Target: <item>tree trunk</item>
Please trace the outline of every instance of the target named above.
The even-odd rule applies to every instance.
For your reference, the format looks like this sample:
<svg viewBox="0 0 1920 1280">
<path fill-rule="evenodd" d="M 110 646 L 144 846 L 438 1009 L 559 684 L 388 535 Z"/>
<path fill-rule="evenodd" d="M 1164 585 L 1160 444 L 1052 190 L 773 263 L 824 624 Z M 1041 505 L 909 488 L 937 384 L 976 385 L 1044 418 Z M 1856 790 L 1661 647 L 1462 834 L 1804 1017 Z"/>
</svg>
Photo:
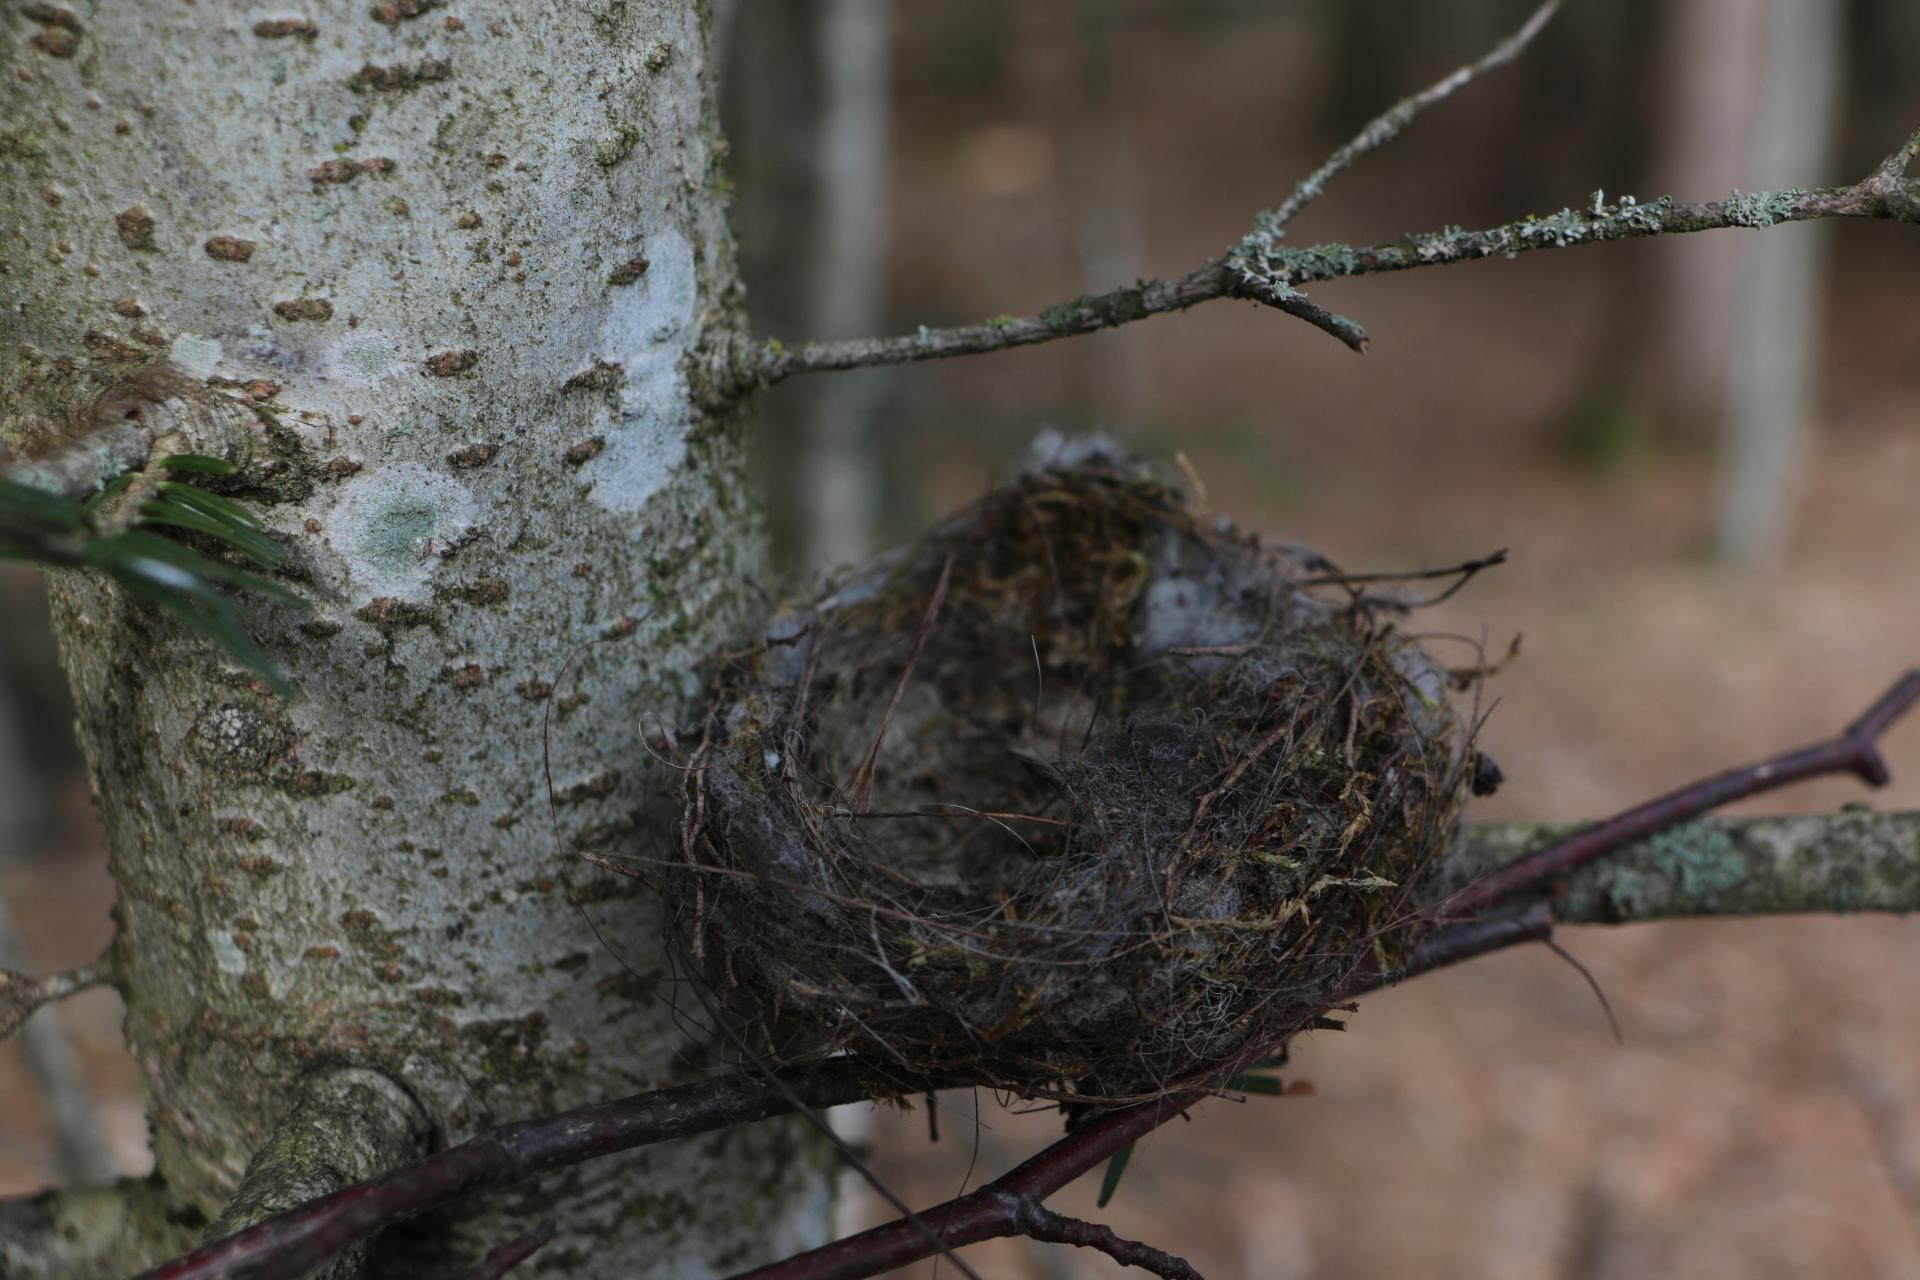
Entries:
<svg viewBox="0 0 1920 1280">
<path fill-rule="evenodd" d="M 654 1086 L 686 1072 L 652 896 L 576 870 L 581 846 L 653 857 L 672 840 L 672 774 L 655 763 L 676 724 L 698 733 L 699 658 L 745 629 L 765 556 L 759 498 L 747 475 L 744 415 L 703 394 L 703 373 L 740 335 L 700 6 L 691 0 L 516 6 L 492 0 L 308 0 L 286 8 L 104 0 L 81 10 L 11 5 L 4 19 L 9 102 L 0 129 L 6 308 L 0 323 L 0 397 L 50 410 L 145 352 L 255 397 L 265 475 L 243 491 L 292 554 L 312 615 L 256 610 L 251 629 L 303 695 L 283 703 L 210 649 L 90 578 L 59 578 L 54 609 L 120 894 L 116 951 L 130 1043 L 149 1091 L 157 1169 L 172 1205 L 213 1220 L 305 1082 L 372 1073 L 399 1087 L 391 1130 L 417 1126 L 441 1144 L 488 1124 Z M 598 1274 L 685 1276 L 730 1269 L 816 1241 L 826 1222 L 825 1157 L 784 1122 L 587 1166 L 425 1230 L 411 1250 L 383 1246 L 377 1273 L 447 1274 L 547 1213 L 559 1217 L 559 1244 Z M 549 820 L 541 732 L 550 711 L 558 832 Z"/>
</svg>

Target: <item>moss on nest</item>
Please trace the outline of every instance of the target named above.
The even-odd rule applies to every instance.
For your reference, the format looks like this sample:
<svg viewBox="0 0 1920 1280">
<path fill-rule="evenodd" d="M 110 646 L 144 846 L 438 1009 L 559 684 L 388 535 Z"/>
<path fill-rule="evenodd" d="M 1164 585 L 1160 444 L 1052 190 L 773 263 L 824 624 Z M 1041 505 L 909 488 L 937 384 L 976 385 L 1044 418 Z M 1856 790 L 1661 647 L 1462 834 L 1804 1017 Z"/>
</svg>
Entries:
<svg viewBox="0 0 1920 1280">
<path fill-rule="evenodd" d="M 1446 699 L 1446 674 L 1393 625 L 1394 612 L 1327 578 L 1324 559 L 1204 524 L 1182 493 L 1122 458 L 1085 448 L 992 492 L 909 548 L 850 573 L 819 599 L 781 611 L 765 645 L 724 674 L 687 781 L 682 870 L 663 877 L 679 929 L 760 1046 L 789 1061 L 841 1050 L 915 1072 L 952 1073 L 1017 1094 L 1109 1104 L 1221 1080 L 1342 1004 L 1359 979 L 1400 962 L 1423 936 L 1422 887 L 1457 825 L 1472 750 Z"/>
</svg>

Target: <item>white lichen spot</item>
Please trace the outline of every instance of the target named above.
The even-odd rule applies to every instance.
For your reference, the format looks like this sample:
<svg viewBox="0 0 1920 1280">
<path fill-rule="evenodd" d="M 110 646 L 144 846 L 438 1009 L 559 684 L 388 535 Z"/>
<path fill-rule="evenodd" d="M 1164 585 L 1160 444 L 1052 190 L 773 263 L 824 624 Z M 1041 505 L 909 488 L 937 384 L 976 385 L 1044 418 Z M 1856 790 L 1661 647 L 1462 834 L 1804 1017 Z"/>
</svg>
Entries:
<svg viewBox="0 0 1920 1280">
<path fill-rule="evenodd" d="M 370 386 L 385 379 L 405 377 L 410 382 L 418 377 L 419 363 L 407 357 L 413 348 L 401 335 L 362 324 L 327 345 L 327 377 L 350 388 Z"/>
<path fill-rule="evenodd" d="M 694 248 L 684 235 L 669 228 L 648 239 L 644 250 L 649 265 L 645 274 L 632 284 L 616 289 L 601 335 L 601 349 L 613 358 L 624 361 L 682 336 L 695 314 L 698 288 Z"/>
<path fill-rule="evenodd" d="M 191 333 L 181 333 L 174 339 L 169 352 L 171 362 L 182 372 L 193 378 L 205 378 L 214 372 L 223 356 L 222 345 L 215 339 Z"/>
<path fill-rule="evenodd" d="M 686 462 L 688 421 L 688 388 L 678 363 L 694 316 L 698 287 L 693 246 L 679 231 L 667 230 L 647 242 L 648 272 L 633 285 L 616 290 L 600 336 L 600 348 L 619 364 L 624 375 L 618 396 L 617 418 L 607 425 L 605 449 L 587 467 L 592 502 L 621 514 L 640 511 Z"/>
<path fill-rule="evenodd" d="M 230 933 L 220 929 L 207 929 L 206 936 L 212 957 L 217 967 L 224 973 L 234 976 L 244 975 L 248 967 L 246 955 L 239 947 Z"/>
<path fill-rule="evenodd" d="M 688 424 L 682 391 L 676 391 L 671 403 L 658 412 L 642 412 L 639 416 L 609 424 L 604 450 L 585 468 L 592 479 L 591 500 L 607 510 L 634 514 L 669 483 L 686 461 Z"/>
<path fill-rule="evenodd" d="M 440 553 L 462 539 L 475 520 L 474 500 L 462 484 L 417 464 L 401 463 L 380 468 L 346 485 L 344 495 L 327 520 L 327 540 L 344 559 L 350 581 L 347 593 L 355 606 L 383 596 L 407 601 L 424 597 Z"/>
</svg>

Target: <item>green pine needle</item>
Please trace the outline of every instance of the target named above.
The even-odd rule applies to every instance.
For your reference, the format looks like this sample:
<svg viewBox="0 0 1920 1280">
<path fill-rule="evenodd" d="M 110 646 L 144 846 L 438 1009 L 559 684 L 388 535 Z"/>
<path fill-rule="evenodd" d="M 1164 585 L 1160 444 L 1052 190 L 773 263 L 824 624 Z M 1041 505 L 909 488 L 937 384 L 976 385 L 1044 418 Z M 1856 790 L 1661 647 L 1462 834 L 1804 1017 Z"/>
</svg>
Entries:
<svg viewBox="0 0 1920 1280">
<path fill-rule="evenodd" d="M 1134 1151 L 1135 1143 L 1130 1141 L 1118 1150 L 1108 1162 L 1097 1201 L 1097 1207 L 1105 1208 L 1113 1196 L 1116 1190 Z"/>
<path fill-rule="evenodd" d="M 1242 1074 L 1229 1078 L 1223 1087 L 1228 1091 L 1275 1096 L 1280 1096 L 1284 1091 L 1282 1083 L 1278 1078 L 1262 1075 Z"/>
<path fill-rule="evenodd" d="M 286 552 L 265 532 L 257 515 L 227 499 L 183 480 L 157 480 L 154 495 L 142 502 L 130 528 L 108 532 L 96 521 L 97 512 L 137 478 L 122 476 L 85 504 L 0 478 L 0 558 L 91 569 L 107 574 L 136 599 L 171 616 L 191 630 L 214 642 L 283 696 L 292 696 L 292 687 L 247 633 L 236 595 L 252 595 L 299 610 L 306 608 L 299 596 L 260 574 L 197 551 L 160 530 L 178 530 L 200 535 L 230 549 L 253 567 L 270 570 L 285 564 Z M 171 455 L 157 465 L 181 474 L 228 475 L 237 469 L 221 459 L 195 455 Z"/>
<path fill-rule="evenodd" d="M 192 454 L 170 454 L 160 460 L 158 465 L 166 469 L 224 476 L 234 474 L 239 470 L 235 464 L 216 457 Z"/>
</svg>

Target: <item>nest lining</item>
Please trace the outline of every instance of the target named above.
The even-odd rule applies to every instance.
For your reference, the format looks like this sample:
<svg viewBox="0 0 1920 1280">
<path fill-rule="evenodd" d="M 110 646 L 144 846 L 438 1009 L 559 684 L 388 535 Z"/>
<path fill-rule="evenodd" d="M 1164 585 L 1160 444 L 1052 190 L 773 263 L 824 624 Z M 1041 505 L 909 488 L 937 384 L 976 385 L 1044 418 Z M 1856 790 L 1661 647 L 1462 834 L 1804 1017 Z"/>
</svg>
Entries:
<svg viewBox="0 0 1920 1280">
<path fill-rule="evenodd" d="M 916 1073 L 952 1074 L 1017 1094 L 1108 1105 L 1222 1080 L 1340 1006 L 1358 978 L 1397 965 L 1422 938 L 1424 883 L 1453 838 L 1474 753 L 1446 698 L 1447 675 L 1374 604 L 1350 591 L 1301 585 L 1328 566 L 1311 551 L 1268 547 L 1201 519 L 1182 493 L 1122 459 L 1099 455 L 1020 476 L 936 528 L 914 546 L 855 571 L 819 600 L 782 610 L 765 647 L 724 673 L 686 784 L 682 860 L 663 885 L 690 950 L 718 974 L 725 1003 L 779 1059 L 799 1060 L 841 1050 Z"/>
</svg>

